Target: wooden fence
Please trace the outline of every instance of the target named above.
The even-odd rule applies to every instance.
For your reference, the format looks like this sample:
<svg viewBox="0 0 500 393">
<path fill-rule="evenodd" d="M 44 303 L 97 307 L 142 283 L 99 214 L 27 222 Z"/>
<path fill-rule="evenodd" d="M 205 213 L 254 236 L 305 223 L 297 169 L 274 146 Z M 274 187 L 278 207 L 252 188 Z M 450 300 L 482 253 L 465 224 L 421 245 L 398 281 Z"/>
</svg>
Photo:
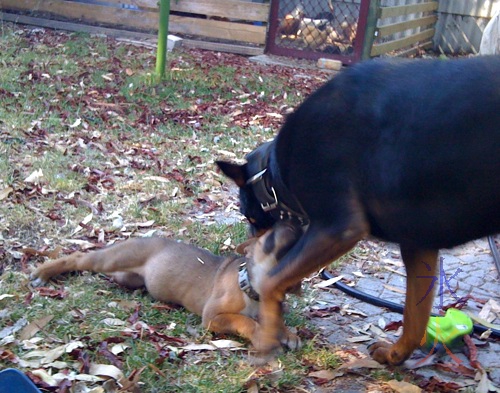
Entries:
<svg viewBox="0 0 500 393">
<path fill-rule="evenodd" d="M 423 2 L 419 0 L 373 0 L 372 5 L 371 20 L 366 35 L 368 37 L 365 44 L 365 53 L 364 58 L 373 57 L 393 52 L 398 51 L 398 54 L 408 54 L 420 48 L 427 48 L 432 47 L 432 39 L 435 33 L 435 25 L 438 19 L 436 12 L 438 8 L 438 1 L 432 0 L 424 0 Z"/>
<path fill-rule="evenodd" d="M 446 53 L 477 53 L 483 30 L 493 13 L 494 7 L 500 7 L 500 0 L 370 0 L 370 19 L 363 46 L 363 59 L 390 53 L 407 54 L 419 48 L 428 48 L 433 46 L 435 50 Z M 0 0 L 0 19 L 39 26 L 123 36 L 143 37 L 140 33 L 156 34 L 159 15 L 158 0 Z M 270 3 L 260 3 L 242 0 L 172 0 L 169 27 L 169 33 L 184 35 L 184 45 L 251 55 L 263 54 L 270 11 Z"/>
<path fill-rule="evenodd" d="M 439 18 L 436 28 L 436 33 L 434 37 L 434 50 L 449 54 L 478 53 L 481 39 L 484 28 L 494 13 L 495 9 L 500 8 L 500 0 L 439 0 Z"/>
<path fill-rule="evenodd" d="M 269 14 L 269 4 L 255 3 L 247 1 L 227 0 L 172 0 L 171 5 L 171 13 L 169 21 L 169 33 L 203 37 L 196 46 L 208 49 L 217 49 L 231 51 L 231 44 L 244 44 L 245 46 L 234 45 L 235 52 L 250 54 L 262 54 L 266 36 L 266 26 Z M 153 34 L 157 32 L 159 13 L 158 0 L 79 0 L 75 1 L 57 0 L 0 0 L 0 7 L 3 19 L 23 23 L 36 23 L 33 17 L 39 20 L 39 24 L 49 27 L 64 28 L 59 22 L 71 22 L 73 29 L 87 31 L 89 25 L 107 28 L 121 29 Z M 100 32 L 97 27 L 90 31 Z M 77 24 L 83 24 L 82 28 L 78 29 Z"/>
</svg>

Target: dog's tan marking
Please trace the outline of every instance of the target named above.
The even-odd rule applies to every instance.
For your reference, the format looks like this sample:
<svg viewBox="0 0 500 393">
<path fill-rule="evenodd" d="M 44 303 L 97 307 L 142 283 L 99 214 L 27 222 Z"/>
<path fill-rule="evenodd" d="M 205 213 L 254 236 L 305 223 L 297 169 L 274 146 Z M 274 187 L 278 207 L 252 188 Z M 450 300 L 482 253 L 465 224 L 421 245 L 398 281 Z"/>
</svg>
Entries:
<svg viewBox="0 0 500 393">
<path fill-rule="evenodd" d="M 370 352 L 373 358 L 380 363 L 387 363 L 393 365 L 398 365 L 405 361 L 420 344 L 425 332 L 434 299 L 434 288 L 435 286 L 438 251 L 434 250 L 425 251 L 421 250 L 414 250 L 402 248 L 401 251 L 407 274 L 407 283 L 406 298 L 404 312 L 404 327 L 403 334 L 397 342 L 393 345 L 383 342 L 378 342 L 370 347 Z"/>
</svg>

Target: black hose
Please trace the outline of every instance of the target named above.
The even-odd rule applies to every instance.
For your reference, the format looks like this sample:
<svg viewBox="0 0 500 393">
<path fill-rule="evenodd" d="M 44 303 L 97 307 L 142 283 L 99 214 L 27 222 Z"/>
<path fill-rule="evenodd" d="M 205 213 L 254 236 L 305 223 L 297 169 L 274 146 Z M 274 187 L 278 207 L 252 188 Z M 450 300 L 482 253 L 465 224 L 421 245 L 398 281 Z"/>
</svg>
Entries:
<svg viewBox="0 0 500 393">
<path fill-rule="evenodd" d="M 398 304 L 379 298 L 373 296 L 348 286 L 338 281 L 333 284 L 334 287 L 351 296 L 355 298 L 376 306 L 386 308 L 394 312 L 399 312 L 397 313 L 403 314 L 404 308 L 402 305 Z M 473 329 L 475 333 L 480 334 L 488 330 L 491 330 L 491 334 L 496 337 L 500 338 L 500 331 L 496 329 L 486 327 L 478 324 L 474 324 Z M 321 273 L 321 277 L 326 280 L 334 277 L 327 271 L 323 270 Z M 431 316 L 439 316 L 439 315 L 431 312 Z"/>
<path fill-rule="evenodd" d="M 492 252 L 494 261 L 497 268 L 497 272 L 499 273 L 500 276 L 500 254 L 494 240 L 493 236 L 488 236 L 488 240 L 490 248 Z"/>
</svg>

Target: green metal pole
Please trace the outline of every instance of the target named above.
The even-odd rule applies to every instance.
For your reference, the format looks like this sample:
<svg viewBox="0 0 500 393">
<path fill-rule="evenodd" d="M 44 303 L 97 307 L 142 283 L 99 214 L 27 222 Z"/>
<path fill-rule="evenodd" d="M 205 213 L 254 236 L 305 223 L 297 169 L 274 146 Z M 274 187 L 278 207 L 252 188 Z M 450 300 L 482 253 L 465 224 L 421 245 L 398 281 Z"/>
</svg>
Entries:
<svg viewBox="0 0 500 393">
<path fill-rule="evenodd" d="M 370 55 L 375 37 L 377 25 L 377 22 L 379 18 L 380 6 L 380 0 L 370 0 L 370 2 L 367 20 L 365 35 L 362 52 L 362 60 L 366 60 L 370 58 Z"/>
<path fill-rule="evenodd" d="M 163 78 L 165 74 L 165 69 L 167 49 L 168 32 L 168 28 L 170 8 L 170 0 L 160 0 L 160 14 L 159 18 L 158 39 L 157 49 L 156 66 L 156 74 L 159 79 Z"/>
</svg>

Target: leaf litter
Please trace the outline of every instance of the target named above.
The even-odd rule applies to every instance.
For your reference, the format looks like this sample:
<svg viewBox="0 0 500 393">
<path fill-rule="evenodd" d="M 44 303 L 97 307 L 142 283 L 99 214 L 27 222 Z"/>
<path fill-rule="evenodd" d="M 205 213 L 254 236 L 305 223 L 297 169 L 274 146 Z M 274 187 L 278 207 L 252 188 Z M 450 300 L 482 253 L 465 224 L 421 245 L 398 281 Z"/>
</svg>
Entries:
<svg viewBox="0 0 500 393">
<path fill-rule="evenodd" d="M 130 237 L 160 234 L 184 239 L 206 247 L 198 226 L 234 225 L 243 223 L 235 190 L 215 169 L 214 158 L 239 159 L 260 142 L 271 138 L 295 105 L 331 76 L 321 71 L 259 65 L 241 56 L 198 50 L 184 50 L 169 55 L 171 83 L 181 82 L 181 88 L 157 102 L 147 98 L 165 93 L 165 86 L 148 86 L 136 77 L 153 68 L 154 56 L 151 50 L 104 38 L 103 54 L 91 48 L 88 60 L 70 51 L 75 34 L 47 30 L 16 27 L 19 48 L 62 53 L 73 67 L 71 73 L 58 63 L 54 70 L 50 59 L 10 65 L 19 69 L 19 84 L 13 91 L 0 79 L 0 95 L 8 99 L 13 112 L 26 112 L 28 122 L 20 126 L 14 121 L 0 119 L 0 142 L 9 156 L 8 167 L 9 177 L 0 177 L 0 200 L 4 206 L 0 220 L 0 269 L 23 283 L 15 293 L 0 294 L 0 314 L 7 325 L 0 327 L 0 361 L 5 365 L 24 367 L 31 378 L 41 387 L 51 391 L 114 392 L 139 392 L 142 386 L 141 377 L 149 369 L 166 379 L 160 365 L 166 362 L 184 362 L 203 363 L 210 352 L 244 350 L 241 343 L 225 339 L 193 340 L 193 336 L 168 334 L 176 326 L 154 327 L 141 319 L 140 301 L 116 300 L 128 314 L 121 317 L 104 315 L 91 333 L 80 337 L 60 337 L 51 333 L 50 325 L 61 320 L 61 316 L 45 313 L 30 321 L 10 310 L 11 299 L 32 307 L 43 299 L 67 301 L 70 283 L 30 290 L 26 282 L 30 267 L 62 253 L 99 248 Z M 334 381 L 349 374 L 360 376 L 358 369 L 379 369 L 356 348 L 337 348 L 336 353 L 346 364 L 335 369 L 312 367 L 307 374 L 315 386 L 336 386 Z M 454 391 L 465 386 L 433 378 L 420 380 L 418 388 L 410 382 L 390 380 L 371 391 Z M 123 374 L 123 364 L 132 347 L 127 342 L 128 338 L 149 341 L 156 350 L 156 360 Z M 434 362 L 436 367 L 475 379 L 479 391 L 494 390 L 470 343 L 471 368 Z M 348 305 L 323 307 L 307 309 L 310 321 L 337 314 L 344 318 L 365 318 L 365 313 Z M 50 90 L 56 85 L 54 96 L 39 96 L 41 110 L 23 107 L 22 99 L 33 100 L 29 93 L 32 83 Z M 209 241 L 218 242 L 217 251 L 233 251 L 238 235 L 226 233 Z M 354 343 L 382 336 L 381 331 L 367 325 L 348 340 Z M 51 154 L 57 154 L 66 161 L 61 169 L 49 166 L 42 168 L 35 163 Z M 479 316 L 491 323 L 498 314 L 498 304 L 488 302 Z M 334 347 L 319 336 L 302 326 L 300 334 L 335 352 Z M 85 331 L 85 317 L 93 312 L 89 309 L 73 308 L 72 323 L 79 323 Z M 189 75 L 199 71 L 205 75 L 205 90 L 192 86 Z M 265 90 L 269 80 L 255 75 L 272 75 L 285 89 Z M 380 254 L 379 258 L 396 267 L 402 266 L 398 256 Z M 281 375 L 284 369 L 277 367 L 257 370 L 257 375 Z M 151 308 L 163 313 L 176 311 L 169 305 L 153 304 Z M 218 75 L 210 70 L 223 67 L 231 69 L 230 79 L 222 72 Z M 259 391 L 257 380 L 249 378 L 248 391 Z M 29 219 L 25 222 L 10 211 L 20 208 Z M 310 281 L 317 288 L 328 291 L 318 279 Z M 384 330 L 388 331 L 400 321 L 388 321 Z M 366 252 L 356 255 L 356 261 L 367 261 Z M 367 270 L 358 269 L 353 276 L 361 278 Z M 170 204 L 173 209 L 162 213 L 162 204 Z M 130 206 L 137 206 L 138 215 L 131 214 Z M 94 354 L 107 364 L 93 362 Z M 171 125 L 174 131 L 166 130 L 165 124 Z M 142 63 L 128 61 L 135 58 L 141 59 Z"/>
</svg>

